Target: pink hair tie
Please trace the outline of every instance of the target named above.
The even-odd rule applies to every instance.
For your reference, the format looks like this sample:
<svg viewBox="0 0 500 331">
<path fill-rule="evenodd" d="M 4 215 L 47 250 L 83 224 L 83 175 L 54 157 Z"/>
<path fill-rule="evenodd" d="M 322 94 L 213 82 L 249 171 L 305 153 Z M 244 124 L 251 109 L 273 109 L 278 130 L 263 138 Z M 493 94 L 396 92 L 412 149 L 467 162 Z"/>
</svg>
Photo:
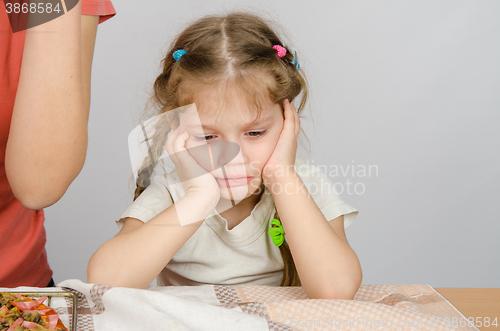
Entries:
<svg viewBox="0 0 500 331">
<path fill-rule="evenodd" d="M 280 45 L 274 45 L 273 48 L 277 51 L 277 55 L 280 59 L 281 58 L 285 56 L 287 52 L 285 48 Z"/>
</svg>

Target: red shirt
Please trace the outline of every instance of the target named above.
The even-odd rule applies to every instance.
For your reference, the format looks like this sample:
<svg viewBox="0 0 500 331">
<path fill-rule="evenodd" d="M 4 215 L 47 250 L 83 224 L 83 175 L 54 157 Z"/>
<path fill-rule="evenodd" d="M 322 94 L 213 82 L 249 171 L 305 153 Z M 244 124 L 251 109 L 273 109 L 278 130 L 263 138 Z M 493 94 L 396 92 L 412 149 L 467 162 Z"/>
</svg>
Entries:
<svg viewBox="0 0 500 331">
<path fill-rule="evenodd" d="M 46 236 L 43 224 L 44 220 L 43 210 L 30 210 L 26 208 L 14 197 L 5 173 L 5 154 L 10 125 L 20 73 L 25 36 L 25 31 L 13 32 L 3 3 L 0 7 L 0 287 L 15 287 L 23 285 L 27 286 L 44 287 L 48 284 L 52 276 L 52 271 L 49 267 L 45 248 Z M 82 15 L 100 15 L 99 22 L 100 24 L 114 15 L 115 11 L 110 0 L 82 0 Z"/>
</svg>

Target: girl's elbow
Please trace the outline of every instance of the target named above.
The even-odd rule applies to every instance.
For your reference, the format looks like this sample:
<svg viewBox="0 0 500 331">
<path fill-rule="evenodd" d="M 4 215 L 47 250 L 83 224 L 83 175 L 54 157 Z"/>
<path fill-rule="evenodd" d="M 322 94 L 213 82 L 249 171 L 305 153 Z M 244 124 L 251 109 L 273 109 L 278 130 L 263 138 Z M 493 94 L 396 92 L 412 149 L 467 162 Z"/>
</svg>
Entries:
<svg viewBox="0 0 500 331">
<path fill-rule="evenodd" d="M 113 272 L 113 266 L 111 262 L 106 260 L 99 250 L 93 254 L 87 265 L 87 282 L 91 284 L 98 284 L 105 285 L 116 286 L 116 279 L 112 276 Z"/>
<path fill-rule="evenodd" d="M 334 299 L 353 300 L 359 288 L 359 285 L 353 284 L 354 285 L 347 284 L 341 287 L 338 287 L 332 291 L 331 296 L 332 299 Z"/>
<path fill-rule="evenodd" d="M 339 282 L 325 286 L 317 292 L 309 296 L 312 299 L 331 299 L 352 300 L 355 296 L 361 285 L 362 279 L 362 275 L 361 273 L 355 277 L 349 279 L 345 281 Z"/>
<path fill-rule="evenodd" d="M 92 256 L 88 263 L 87 268 L 87 282 L 93 284 L 99 284 L 101 283 L 97 280 L 99 279 L 99 275 L 97 273 L 98 269 L 99 270 L 98 266 L 96 266 L 95 256 L 96 255 Z"/>
<path fill-rule="evenodd" d="M 334 288 L 329 289 L 325 289 L 320 292 L 319 293 L 312 296 L 308 296 L 312 299 L 324 299 L 345 300 L 353 300 L 357 291 L 357 288 L 356 290 L 352 290 L 352 288 L 346 287 L 340 287 L 342 286 Z"/>
<path fill-rule="evenodd" d="M 356 291 L 352 291 L 351 289 L 347 288 L 340 287 L 337 287 L 333 288 L 326 288 L 317 293 L 307 296 L 311 299 L 326 299 L 333 300 L 331 299 L 338 300 L 351 300 L 354 298 Z"/>
<path fill-rule="evenodd" d="M 353 300 L 360 287 L 362 282 L 362 273 L 360 268 L 358 273 L 357 273 L 347 280 L 340 286 L 336 286 L 336 291 L 333 292 L 334 296 L 337 296 L 333 299 L 345 299 L 349 300 Z"/>
<path fill-rule="evenodd" d="M 119 268 L 111 261 L 104 256 L 96 252 L 89 261 L 87 267 L 87 283 L 92 284 L 108 285 L 110 286 L 146 289 L 150 283 L 144 284 L 141 282 L 136 282 L 135 276 L 128 270 Z"/>
<path fill-rule="evenodd" d="M 108 269 L 97 261 L 91 259 L 88 264 L 87 269 L 87 283 L 92 284 L 96 284 L 114 286 L 122 286 L 122 284 L 118 281 L 117 277 L 113 277 L 109 272 L 107 272 Z"/>
</svg>

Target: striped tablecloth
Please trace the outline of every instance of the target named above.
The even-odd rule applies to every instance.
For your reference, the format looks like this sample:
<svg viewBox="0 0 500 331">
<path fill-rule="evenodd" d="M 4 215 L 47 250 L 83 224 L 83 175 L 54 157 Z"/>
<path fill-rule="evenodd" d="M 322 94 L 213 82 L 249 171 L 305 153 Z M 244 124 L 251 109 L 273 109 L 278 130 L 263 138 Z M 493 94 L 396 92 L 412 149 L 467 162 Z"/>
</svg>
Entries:
<svg viewBox="0 0 500 331">
<path fill-rule="evenodd" d="M 445 299 L 429 285 L 362 285 L 353 300 L 308 299 L 302 287 L 238 286 L 223 286 L 215 285 L 168 287 L 153 287 L 143 290 L 88 284 L 78 280 L 67 280 L 58 284 L 59 289 L 76 293 L 79 299 L 77 331 L 142 330 L 198 330 L 202 331 L 243 330 L 253 331 L 268 330 L 282 331 L 301 330 L 478 330 L 471 326 L 467 326 L 467 320 Z M 61 318 L 71 331 L 71 309 L 69 300 L 56 302 L 55 309 L 61 314 Z M 21 289 L 33 291 L 48 289 L 26 288 Z M 17 291 L 22 288 L 4 290 Z"/>
</svg>

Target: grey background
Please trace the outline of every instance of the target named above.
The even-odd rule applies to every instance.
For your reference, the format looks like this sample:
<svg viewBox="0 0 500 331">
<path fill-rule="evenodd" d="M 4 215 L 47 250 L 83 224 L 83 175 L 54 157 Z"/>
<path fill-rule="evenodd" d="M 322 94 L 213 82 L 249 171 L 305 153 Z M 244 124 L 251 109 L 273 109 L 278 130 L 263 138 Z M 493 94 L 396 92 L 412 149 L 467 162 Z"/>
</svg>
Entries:
<svg viewBox="0 0 500 331">
<path fill-rule="evenodd" d="M 347 189 L 348 180 L 361 191 L 342 194 L 343 199 L 361 212 L 346 232 L 350 243 L 360 259 L 364 275 L 363 284 L 411 283 L 426 284 L 436 287 L 500 287 L 499 251 L 500 175 L 500 99 L 498 95 L 500 88 L 500 2 L 496 1 L 284 1 L 113 1 L 118 15 L 99 27 L 94 60 L 88 154 L 84 169 L 59 202 L 46 210 L 47 248 L 56 283 L 71 278 L 86 280 L 86 263 L 100 245 L 118 232 L 114 222 L 132 201 L 133 183 L 127 143 L 128 133 L 137 125 L 166 47 L 188 21 L 201 15 L 239 8 L 252 10 L 278 22 L 285 29 L 287 45 L 298 52 L 301 65 L 310 82 L 311 96 L 303 126 L 312 145 L 311 160 L 316 164 L 331 167 L 376 166 L 379 172 L 363 177 L 351 173 L 331 178 Z"/>
</svg>

